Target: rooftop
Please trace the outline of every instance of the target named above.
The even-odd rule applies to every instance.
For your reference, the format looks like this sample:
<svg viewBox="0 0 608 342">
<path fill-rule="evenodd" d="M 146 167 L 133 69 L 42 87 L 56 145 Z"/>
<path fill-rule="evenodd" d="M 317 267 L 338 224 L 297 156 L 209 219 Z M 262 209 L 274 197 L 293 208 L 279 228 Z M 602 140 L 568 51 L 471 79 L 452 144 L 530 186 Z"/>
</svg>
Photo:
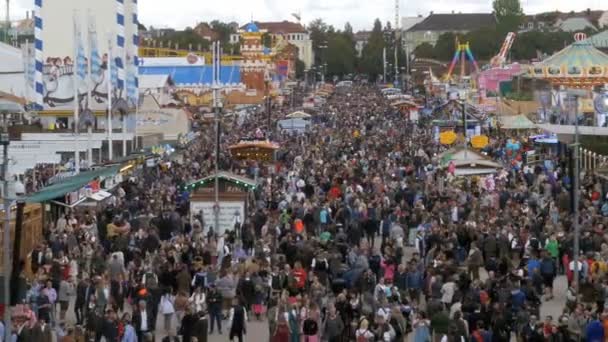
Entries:
<svg viewBox="0 0 608 342">
<path fill-rule="evenodd" d="M 409 32 L 416 31 L 471 31 L 473 30 L 496 25 L 496 19 L 493 13 L 448 13 L 444 14 L 431 14 L 421 22 L 413 26 L 408 30 Z"/>
<path fill-rule="evenodd" d="M 279 22 L 253 22 L 242 27 L 243 30 L 247 31 L 249 26 L 253 24 L 255 26 L 260 30 L 265 30 L 269 33 L 273 34 L 277 34 L 284 33 L 282 34 L 295 33 L 307 33 L 306 29 L 301 25 L 302 24 L 286 21 L 287 20 Z"/>
</svg>

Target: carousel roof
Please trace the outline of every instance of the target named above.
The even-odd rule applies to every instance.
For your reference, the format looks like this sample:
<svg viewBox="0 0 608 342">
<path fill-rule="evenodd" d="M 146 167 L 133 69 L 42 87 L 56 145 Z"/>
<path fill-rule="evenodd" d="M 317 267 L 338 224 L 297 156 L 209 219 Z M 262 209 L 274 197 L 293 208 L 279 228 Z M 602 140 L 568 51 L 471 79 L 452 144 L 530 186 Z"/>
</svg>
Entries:
<svg viewBox="0 0 608 342">
<path fill-rule="evenodd" d="M 552 84 L 578 88 L 587 88 L 606 83 L 608 76 L 608 55 L 595 48 L 590 40 L 589 41 L 584 33 L 576 33 L 574 43 L 541 62 L 536 64 L 530 68 L 529 72 L 530 76 L 543 79 L 549 80 Z"/>
<path fill-rule="evenodd" d="M 536 65 L 536 67 L 548 67 L 557 68 L 568 67 L 566 68 L 577 67 L 583 69 L 594 67 L 601 67 L 608 66 L 608 55 L 595 48 L 591 41 L 577 41 Z"/>
<path fill-rule="evenodd" d="M 266 140 L 255 140 L 249 141 L 245 140 L 241 140 L 240 142 L 234 145 L 229 146 L 228 149 L 233 150 L 231 149 L 247 148 L 256 147 L 258 148 L 271 149 L 275 150 L 279 148 L 279 145 L 270 141 Z"/>
</svg>

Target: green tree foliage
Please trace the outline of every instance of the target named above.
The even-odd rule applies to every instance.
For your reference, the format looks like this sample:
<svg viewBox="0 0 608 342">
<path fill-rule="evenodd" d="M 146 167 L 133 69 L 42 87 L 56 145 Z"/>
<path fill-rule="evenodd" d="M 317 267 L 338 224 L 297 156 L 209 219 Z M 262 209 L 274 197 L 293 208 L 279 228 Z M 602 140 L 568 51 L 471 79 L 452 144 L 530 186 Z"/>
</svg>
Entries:
<svg viewBox="0 0 608 342">
<path fill-rule="evenodd" d="M 436 59 L 443 61 L 448 61 L 452 59 L 456 49 L 456 41 L 457 35 L 451 32 L 447 32 L 449 33 L 444 33 L 439 36 L 434 49 L 434 55 Z M 463 37 L 460 37 L 461 42 Z"/>
<path fill-rule="evenodd" d="M 375 80 L 383 71 L 383 50 L 385 46 L 385 40 L 382 25 L 379 19 L 376 19 L 368 41 L 362 52 L 361 65 L 361 71 L 369 76 L 370 80 Z"/>
<path fill-rule="evenodd" d="M 519 0 L 494 0 L 493 5 L 494 12 L 496 16 L 498 23 L 498 31 L 504 34 L 505 33 L 513 31 L 516 31 L 521 23 L 524 16 L 522 7 Z"/>
<path fill-rule="evenodd" d="M 210 46 L 210 42 L 207 40 L 202 38 L 194 32 L 191 28 L 187 28 L 186 30 L 182 31 L 178 31 L 165 35 L 157 40 L 162 43 L 164 47 L 175 48 L 176 44 L 179 49 L 188 49 L 190 45 L 194 49 L 198 49 L 199 44 L 203 50 L 208 50 Z"/>
<path fill-rule="evenodd" d="M 519 34 L 514 42 L 512 49 L 512 56 L 513 60 L 531 60 L 539 57 L 539 54 L 546 55 L 550 55 L 564 48 L 573 42 L 573 38 L 571 34 L 566 32 L 550 32 L 530 31 Z"/>
<path fill-rule="evenodd" d="M 272 36 L 268 33 L 267 32 L 262 34 L 262 44 L 264 47 L 271 48 L 272 46 Z"/>
<path fill-rule="evenodd" d="M 471 50 L 477 60 L 488 61 L 499 52 L 500 49 L 505 37 L 494 28 L 485 28 L 469 32 L 464 38 L 464 42 L 469 42 Z"/>
<path fill-rule="evenodd" d="M 303 79 L 304 77 L 305 67 L 305 63 L 301 60 L 298 58 L 296 61 L 295 70 L 297 79 Z"/>
<path fill-rule="evenodd" d="M 318 65 L 322 64 L 322 60 L 323 52 L 321 46 L 326 46 L 327 42 L 327 36 L 328 26 L 322 19 L 318 18 L 309 23 L 308 27 L 310 38 L 312 42 L 313 50 L 315 56 L 315 60 L 314 64 Z"/>
<path fill-rule="evenodd" d="M 426 42 L 424 43 L 423 43 L 417 47 L 416 48 L 413 53 L 417 58 L 435 58 L 435 54 L 434 47 L 432 44 Z"/>
<path fill-rule="evenodd" d="M 356 53 L 354 47 L 347 34 L 340 32 L 329 34 L 325 60 L 326 65 L 327 63 L 327 76 L 343 76 L 354 72 L 356 63 Z"/>
<path fill-rule="evenodd" d="M 221 22 L 217 20 L 213 20 L 210 24 L 211 29 L 218 34 L 220 40 L 222 44 L 228 44 L 230 40 L 230 35 L 235 32 L 234 28 L 227 23 Z"/>
</svg>

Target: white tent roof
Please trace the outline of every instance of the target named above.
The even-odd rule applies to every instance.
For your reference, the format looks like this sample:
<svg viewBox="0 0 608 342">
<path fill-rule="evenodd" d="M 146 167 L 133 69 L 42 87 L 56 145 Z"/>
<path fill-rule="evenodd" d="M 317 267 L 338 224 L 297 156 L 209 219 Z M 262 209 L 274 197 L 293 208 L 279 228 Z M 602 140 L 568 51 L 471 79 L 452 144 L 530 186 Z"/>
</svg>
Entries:
<svg viewBox="0 0 608 342">
<path fill-rule="evenodd" d="M 457 176 L 462 175 L 470 175 L 494 173 L 500 168 L 503 167 L 498 163 L 494 162 L 483 155 L 473 150 L 466 150 L 461 147 L 453 148 L 440 154 L 435 158 L 439 160 L 441 168 L 447 168 L 450 162 L 453 162 L 456 167 L 455 173 Z"/>
<path fill-rule="evenodd" d="M 518 115 L 510 116 L 499 116 L 498 119 L 501 125 L 501 128 L 506 129 L 533 129 L 537 127 L 529 118 L 522 114 Z"/>
<path fill-rule="evenodd" d="M 139 76 L 139 89 L 155 89 L 162 88 L 166 86 L 169 79 L 169 75 L 146 75 L 144 74 Z"/>
<path fill-rule="evenodd" d="M 293 118 L 291 119 L 298 118 L 309 118 L 313 116 L 311 115 L 301 111 L 297 111 L 290 114 L 286 115 L 287 118 Z"/>
</svg>

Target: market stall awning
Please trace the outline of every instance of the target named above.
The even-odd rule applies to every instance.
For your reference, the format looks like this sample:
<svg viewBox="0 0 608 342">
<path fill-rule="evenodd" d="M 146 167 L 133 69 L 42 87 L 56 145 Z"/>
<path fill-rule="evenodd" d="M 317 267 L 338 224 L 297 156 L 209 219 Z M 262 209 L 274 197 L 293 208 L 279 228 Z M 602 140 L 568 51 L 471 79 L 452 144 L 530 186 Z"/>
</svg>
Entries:
<svg viewBox="0 0 608 342">
<path fill-rule="evenodd" d="M 301 111 L 297 111 L 290 114 L 286 115 L 287 118 L 296 119 L 301 119 L 310 118 L 313 116 L 311 115 Z"/>
<path fill-rule="evenodd" d="M 63 179 L 58 182 L 39 191 L 23 198 L 28 203 L 40 203 L 45 202 L 59 198 L 71 192 L 78 190 L 97 178 L 112 176 L 118 173 L 121 167 L 118 164 L 117 166 L 107 167 L 95 170 L 80 173 L 78 175 Z"/>
<path fill-rule="evenodd" d="M 217 174 L 218 179 L 223 180 L 233 183 L 238 186 L 248 189 L 252 189 L 256 186 L 256 182 L 249 178 L 240 176 L 232 173 L 219 171 Z M 216 175 L 214 174 L 192 182 L 185 185 L 184 189 L 188 191 L 193 190 L 210 182 L 214 182 Z"/>
<path fill-rule="evenodd" d="M 449 164 L 453 163 L 455 167 L 455 175 L 459 176 L 476 175 L 494 173 L 503 166 L 497 163 L 485 156 L 473 150 L 466 150 L 460 146 L 456 148 L 453 148 L 438 155 L 435 159 L 439 161 L 439 166 L 442 168 L 448 168 Z"/>
<path fill-rule="evenodd" d="M 520 114 L 521 115 L 507 116 L 499 116 L 498 121 L 500 122 L 501 128 L 510 130 L 513 129 L 517 130 L 518 129 L 535 129 L 536 127 L 535 123 L 530 120 L 526 115 Z"/>
</svg>

